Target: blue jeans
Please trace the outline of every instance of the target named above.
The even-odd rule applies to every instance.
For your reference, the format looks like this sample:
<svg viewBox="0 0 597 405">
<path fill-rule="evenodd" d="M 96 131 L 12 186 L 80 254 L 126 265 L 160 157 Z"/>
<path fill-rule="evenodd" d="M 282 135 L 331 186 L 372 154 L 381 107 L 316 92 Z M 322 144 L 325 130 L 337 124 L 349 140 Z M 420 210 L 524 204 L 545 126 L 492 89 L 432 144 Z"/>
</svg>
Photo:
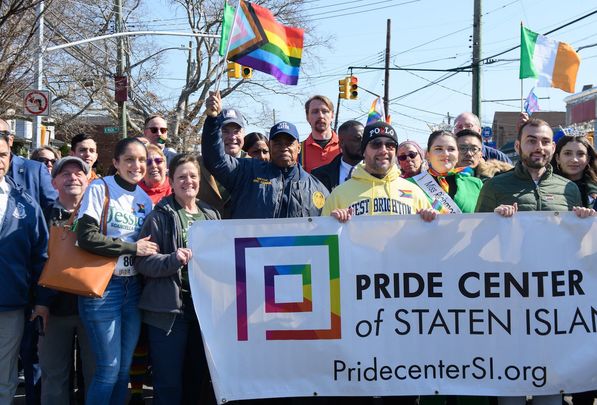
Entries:
<svg viewBox="0 0 597 405">
<path fill-rule="evenodd" d="M 95 374 L 87 390 L 86 399 L 86 405 L 124 405 L 128 393 L 129 371 L 135 346 L 139 337 L 141 321 L 140 312 L 137 308 L 142 287 L 138 276 L 125 277 L 113 276 L 110 281 L 102 298 L 79 297 L 79 313 L 88 335 L 90 346 L 95 358 L 96 364 Z"/>
<path fill-rule="evenodd" d="M 153 405 L 177 405 L 198 403 L 200 401 L 202 384 L 207 383 L 204 379 L 208 378 L 208 372 L 202 339 L 197 319 L 193 314 L 178 315 L 169 334 L 164 330 L 151 325 L 147 325 L 149 347 L 152 366 L 152 377 L 154 392 Z"/>
</svg>

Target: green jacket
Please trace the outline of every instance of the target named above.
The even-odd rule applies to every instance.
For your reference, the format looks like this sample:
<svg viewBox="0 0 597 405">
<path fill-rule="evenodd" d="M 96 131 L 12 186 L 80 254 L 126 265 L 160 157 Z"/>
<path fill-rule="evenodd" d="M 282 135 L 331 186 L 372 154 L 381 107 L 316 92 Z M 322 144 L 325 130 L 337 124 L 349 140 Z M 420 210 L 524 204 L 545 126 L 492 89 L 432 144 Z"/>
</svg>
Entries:
<svg viewBox="0 0 597 405">
<path fill-rule="evenodd" d="M 464 213 L 470 213 L 475 212 L 475 209 L 480 190 L 484 183 L 478 178 L 471 176 L 464 175 L 461 173 L 455 173 L 456 193 L 453 197 L 454 202 L 460 209 Z M 433 199 L 426 194 L 430 203 L 433 204 Z M 410 178 L 408 180 L 415 184 L 414 179 Z"/>
<path fill-rule="evenodd" d="M 514 169 L 493 178 L 485 182 L 478 199 L 476 212 L 491 212 L 498 206 L 502 204 L 511 205 L 517 202 L 519 211 L 571 211 L 573 206 L 583 206 L 579 188 L 571 181 L 554 174 L 551 165 L 548 165 L 546 171 L 536 185 L 528 171 L 519 161 Z"/>
</svg>

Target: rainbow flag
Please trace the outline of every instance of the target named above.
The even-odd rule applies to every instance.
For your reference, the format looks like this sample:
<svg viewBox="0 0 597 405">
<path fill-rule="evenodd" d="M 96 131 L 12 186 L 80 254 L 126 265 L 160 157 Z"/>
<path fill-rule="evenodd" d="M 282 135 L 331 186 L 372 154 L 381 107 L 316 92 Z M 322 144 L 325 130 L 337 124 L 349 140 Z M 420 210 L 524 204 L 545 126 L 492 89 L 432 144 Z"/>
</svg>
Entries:
<svg viewBox="0 0 597 405">
<path fill-rule="evenodd" d="M 400 193 L 400 197 L 405 198 L 413 198 L 413 194 L 412 190 L 404 190 L 400 189 L 399 191 Z"/>
<path fill-rule="evenodd" d="M 441 201 L 440 201 L 437 199 L 435 199 L 431 204 L 433 209 L 441 213 L 441 214 L 445 214 L 449 213 L 449 210 L 442 205 Z"/>
<path fill-rule="evenodd" d="M 220 56 L 224 56 L 226 52 L 226 46 L 229 40 L 230 32 L 232 28 L 232 24 L 234 19 L 235 11 L 233 7 L 229 5 L 227 1 L 225 1 L 223 16 L 222 24 L 222 28 L 220 42 L 219 50 L 218 51 Z"/>
<path fill-rule="evenodd" d="M 383 101 L 381 97 L 377 97 L 373 102 L 369 112 L 367 121 L 366 125 L 370 125 L 376 122 L 381 121 L 385 121 L 385 115 Z"/>
<path fill-rule="evenodd" d="M 240 8 L 236 15 L 230 36 L 230 45 L 227 59 L 262 72 L 272 75 L 281 83 L 295 86 L 298 82 L 303 45 L 303 29 L 285 26 L 277 22 L 271 12 L 267 9 L 246 1 L 240 0 Z"/>
</svg>

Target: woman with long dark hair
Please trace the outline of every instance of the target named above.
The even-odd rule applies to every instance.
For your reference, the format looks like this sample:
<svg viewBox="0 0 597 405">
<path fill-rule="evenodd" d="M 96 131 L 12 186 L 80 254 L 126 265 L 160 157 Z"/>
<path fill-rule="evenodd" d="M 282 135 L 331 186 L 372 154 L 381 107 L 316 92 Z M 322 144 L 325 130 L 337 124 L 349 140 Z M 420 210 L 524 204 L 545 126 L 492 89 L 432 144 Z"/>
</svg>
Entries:
<svg viewBox="0 0 597 405">
<path fill-rule="evenodd" d="M 147 238 L 137 239 L 143 223 L 152 208 L 152 201 L 138 185 L 146 171 L 147 151 L 145 145 L 135 138 L 125 138 L 116 144 L 113 162 L 116 171 L 114 175 L 94 180 L 87 189 L 82 201 L 78 216 L 77 231 L 78 244 L 82 248 L 98 255 L 118 257 L 114 272 L 102 298 L 79 297 L 79 313 L 85 327 L 96 362 L 95 374 L 86 394 L 86 405 L 124 405 L 128 393 L 129 371 L 141 324 L 141 318 L 138 304 L 142 286 L 134 265 L 134 256 L 149 256 L 158 253 L 158 245 Z M 107 195 L 107 206 L 106 229 L 100 229 Z"/>
<path fill-rule="evenodd" d="M 433 207 L 444 213 L 471 213 L 475 211 L 478 195 L 483 184 L 481 180 L 473 176 L 473 170 L 469 167 L 456 167 L 458 160 L 458 150 L 456 136 L 449 131 L 439 130 L 430 134 L 428 141 L 426 156 L 429 167 L 428 171 L 409 179 L 419 185 L 428 196 Z"/>
<path fill-rule="evenodd" d="M 556 149 L 551 163 L 554 169 L 554 173 L 567 178 L 575 183 L 578 187 L 581 193 L 582 200 L 585 207 L 593 207 L 595 201 L 597 196 L 597 170 L 596 151 L 586 137 L 582 136 L 563 136 L 556 144 Z"/>
</svg>

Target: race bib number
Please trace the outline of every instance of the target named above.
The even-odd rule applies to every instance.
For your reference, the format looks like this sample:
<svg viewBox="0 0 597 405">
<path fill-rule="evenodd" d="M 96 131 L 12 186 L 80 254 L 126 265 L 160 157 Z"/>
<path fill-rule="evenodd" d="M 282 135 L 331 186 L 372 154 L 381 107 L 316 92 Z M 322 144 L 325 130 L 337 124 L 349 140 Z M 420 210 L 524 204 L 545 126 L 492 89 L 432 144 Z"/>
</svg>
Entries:
<svg viewBox="0 0 597 405">
<path fill-rule="evenodd" d="M 137 274 L 134 267 L 134 255 L 121 255 L 119 257 L 114 270 L 114 275 L 119 276 L 133 276 Z"/>
</svg>

